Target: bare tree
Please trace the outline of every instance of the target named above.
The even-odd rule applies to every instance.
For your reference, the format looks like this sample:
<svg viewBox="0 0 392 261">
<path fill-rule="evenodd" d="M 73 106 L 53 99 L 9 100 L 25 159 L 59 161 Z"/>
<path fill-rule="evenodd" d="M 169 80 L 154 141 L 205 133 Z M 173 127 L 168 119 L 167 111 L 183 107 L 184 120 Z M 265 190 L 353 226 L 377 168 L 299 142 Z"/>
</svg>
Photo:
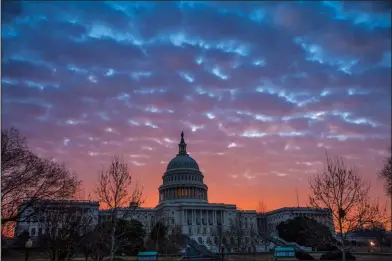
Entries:
<svg viewBox="0 0 392 261">
<path fill-rule="evenodd" d="M 266 251 L 268 246 L 270 233 L 268 226 L 267 219 L 267 208 L 265 203 L 263 199 L 261 199 L 258 204 L 257 210 L 259 215 L 261 216 L 260 221 L 260 222 L 258 225 L 258 233 L 264 243 L 264 247 Z"/>
<path fill-rule="evenodd" d="M 87 240 L 87 234 L 94 229 L 95 219 L 92 209 L 80 207 L 71 201 L 47 201 L 44 208 L 35 211 L 34 219 L 38 222 L 40 228 L 39 237 L 40 244 L 52 260 L 71 260 L 82 248 L 83 243 Z"/>
<path fill-rule="evenodd" d="M 345 243 L 346 237 L 346 233 L 360 228 L 367 224 L 378 222 L 385 217 L 383 211 L 379 206 L 378 201 L 370 201 L 369 196 L 370 185 L 364 182 L 356 169 L 348 167 L 344 162 L 343 159 L 338 157 L 334 160 L 329 157 L 326 152 L 326 163 L 323 172 L 309 180 L 311 191 L 309 198 L 309 202 L 312 207 L 319 208 L 326 208 L 331 210 L 335 226 L 338 230 L 341 241 L 339 247 L 342 252 L 343 260 L 345 261 L 346 257 L 346 247 Z"/>
<path fill-rule="evenodd" d="M 379 174 L 379 178 L 383 180 L 385 183 L 385 190 L 388 197 L 389 195 L 390 199 L 390 229 L 392 232 L 392 154 L 392 146 L 389 151 L 390 153 L 389 157 L 387 159 L 383 168 L 378 174 Z M 391 254 L 392 252 L 392 239 L 391 240 Z M 392 238 L 392 234 L 391 233 L 391 238 Z"/>
<path fill-rule="evenodd" d="M 1 202 L 2 226 L 9 222 L 24 221 L 19 219 L 23 216 L 27 218 L 24 211 L 31 206 L 35 206 L 44 200 L 57 199 L 67 199 L 72 197 L 80 183 L 75 175 L 71 174 L 65 166 L 51 161 L 40 158 L 30 151 L 26 144 L 26 140 L 20 134 L 18 130 L 12 128 L 1 132 Z"/>
<path fill-rule="evenodd" d="M 229 226 L 227 230 L 225 231 L 225 235 L 229 238 L 230 243 L 237 247 L 237 251 L 242 252 L 243 252 L 246 245 L 245 237 L 247 236 L 247 232 L 245 228 L 244 229 L 243 217 L 241 212 L 239 212 L 234 220 Z M 235 240 L 234 241 L 234 242 L 231 241 Z"/>
<path fill-rule="evenodd" d="M 267 212 L 267 208 L 266 204 L 263 199 L 262 197 L 258 203 L 257 210 L 258 213 L 265 213 Z"/>
<path fill-rule="evenodd" d="M 137 185 L 132 189 L 132 176 L 128 169 L 128 165 L 118 156 L 114 156 L 108 169 L 101 172 L 98 186 L 95 190 L 98 199 L 110 212 L 110 220 L 111 224 L 110 235 L 110 260 L 112 261 L 116 252 L 122 247 L 126 246 L 127 242 L 121 242 L 123 237 L 122 233 L 116 233 L 117 222 L 121 219 L 130 219 L 137 209 L 142 203 L 142 189 Z M 129 204 L 129 207 L 124 207 Z"/>
<path fill-rule="evenodd" d="M 161 212 L 163 213 L 156 214 L 153 220 L 154 221 L 151 228 L 150 234 L 150 238 L 155 244 L 155 249 L 157 252 L 162 248 L 165 246 L 165 240 L 166 240 L 169 233 L 173 228 L 174 227 L 170 225 L 172 219 L 169 216 L 167 212 Z"/>
<path fill-rule="evenodd" d="M 83 250 L 86 261 L 89 256 L 94 260 L 99 261 L 104 259 L 109 253 L 109 249 L 110 241 L 108 237 L 110 233 L 111 229 L 111 225 L 106 222 L 102 222 L 95 227 L 93 231 L 88 234 L 87 237 L 88 241 L 85 241 L 83 245 Z"/>
<path fill-rule="evenodd" d="M 226 244 L 223 243 L 227 243 L 224 239 L 224 237 L 230 235 L 231 233 L 226 230 L 225 232 L 223 225 L 220 223 L 210 232 L 212 232 L 211 235 L 216 238 L 216 242 L 214 239 L 214 243 L 216 244 L 218 254 L 222 254 L 222 252 L 221 246 Z"/>
</svg>

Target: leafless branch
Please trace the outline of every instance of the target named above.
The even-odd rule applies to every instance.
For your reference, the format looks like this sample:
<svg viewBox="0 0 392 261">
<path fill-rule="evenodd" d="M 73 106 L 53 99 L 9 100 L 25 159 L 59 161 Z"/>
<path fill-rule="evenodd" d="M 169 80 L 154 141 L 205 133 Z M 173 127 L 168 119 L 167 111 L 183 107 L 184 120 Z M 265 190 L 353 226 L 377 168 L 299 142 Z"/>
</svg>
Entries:
<svg viewBox="0 0 392 261">
<path fill-rule="evenodd" d="M 18 130 L 11 128 L 11 129 L 2 131 L 1 138 L 1 191 L 2 225 L 8 222 L 19 221 L 22 216 L 28 218 L 24 214 L 25 210 L 31 206 L 38 204 L 41 200 L 54 199 L 67 199 L 72 197 L 75 193 L 77 188 L 80 184 L 80 182 L 75 175 L 71 174 L 65 166 L 48 160 L 42 159 L 37 156 L 28 149 L 25 139 L 20 135 Z"/>
<path fill-rule="evenodd" d="M 114 156 L 112 161 L 108 169 L 103 169 L 100 175 L 99 183 L 95 190 L 98 199 L 110 213 L 111 230 L 110 233 L 110 260 L 113 260 L 114 256 L 118 249 L 127 244 L 126 242 L 122 242 L 122 232 L 116 232 L 116 228 L 119 220 L 132 218 L 133 215 L 138 207 L 143 203 L 142 194 L 142 189 L 136 182 L 136 186 L 132 189 L 132 176 L 129 171 L 128 166 L 121 158 L 120 156 Z"/>
<path fill-rule="evenodd" d="M 325 208 L 330 209 L 334 222 L 334 224 L 341 236 L 342 251 L 345 257 L 345 248 L 344 241 L 346 233 L 359 228 L 369 223 L 378 221 L 383 218 L 385 213 L 381 210 L 377 201 L 370 201 L 369 196 L 370 184 L 364 182 L 356 168 L 352 168 L 347 166 L 342 158 L 331 159 L 326 152 L 326 162 L 324 170 L 318 175 L 310 179 L 309 183 L 311 190 L 311 194 L 309 197 L 309 202 L 312 207 L 319 208 Z"/>
</svg>

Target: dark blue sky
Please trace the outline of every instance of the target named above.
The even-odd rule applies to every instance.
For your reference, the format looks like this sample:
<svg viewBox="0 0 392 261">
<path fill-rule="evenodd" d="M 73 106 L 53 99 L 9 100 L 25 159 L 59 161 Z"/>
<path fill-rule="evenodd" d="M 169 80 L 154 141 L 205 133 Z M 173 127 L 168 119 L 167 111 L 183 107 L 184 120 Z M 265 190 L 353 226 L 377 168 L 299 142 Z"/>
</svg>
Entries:
<svg viewBox="0 0 392 261">
<path fill-rule="evenodd" d="M 190 153 L 198 162 L 205 174 L 210 190 L 210 200 L 236 203 L 243 207 L 254 208 L 262 196 L 269 208 L 297 204 L 293 198 L 295 187 L 303 188 L 301 198 L 305 201 L 308 176 L 321 171 L 325 147 L 333 154 L 343 156 L 373 182 L 375 195 L 383 195 L 376 176 L 391 142 L 391 7 L 381 2 L 246 2 L 82 2 L 51 1 L 39 2 L 27 1 L 21 5 L 7 3 L 3 7 L 2 36 L 2 127 L 16 126 L 26 136 L 32 149 L 41 155 L 63 161 L 84 180 L 87 193 L 96 181 L 97 173 L 114 153 L 122 153 L 130 165 L 132 171 L 144 185 L 148 206 L 157 202 L 157 190 L 167 163 L 177 153 L 180 131 L 184 130 Z M 275 196 L 277 186 L 287 191 L 287 195 Z"/>
</svg>

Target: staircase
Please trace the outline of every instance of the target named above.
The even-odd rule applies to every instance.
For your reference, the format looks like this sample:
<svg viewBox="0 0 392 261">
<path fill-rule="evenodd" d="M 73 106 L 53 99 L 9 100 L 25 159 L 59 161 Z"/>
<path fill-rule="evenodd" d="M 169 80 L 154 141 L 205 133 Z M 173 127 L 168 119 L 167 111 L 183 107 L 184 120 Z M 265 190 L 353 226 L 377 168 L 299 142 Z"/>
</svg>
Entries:
<svg viewBox="0 0 392 261">
<path fill-rule="evenodd" d="M 200 244 L 195 240 L 186 235 L 185 236 L 185 240 L 186 244 L 194 251 L 188 251 L 188 247 L 186 253 L 186 258 L 190 258 L 194 257 L 201 258 L 216 259 L 214 260 L 220 259 L 218 255 L 210 251 L 204 244 Z"/>
</svg>

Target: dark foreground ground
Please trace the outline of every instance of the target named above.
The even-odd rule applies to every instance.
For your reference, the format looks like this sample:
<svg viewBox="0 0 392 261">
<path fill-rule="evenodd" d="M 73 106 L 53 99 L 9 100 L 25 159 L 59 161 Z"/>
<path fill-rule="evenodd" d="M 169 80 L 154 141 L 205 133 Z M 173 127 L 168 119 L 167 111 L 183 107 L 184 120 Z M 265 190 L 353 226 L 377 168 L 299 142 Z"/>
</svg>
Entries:
<svg viewBox="0 0 392 261">
<path fill-rule="evenodd" d="M 233 256 L 229 256 L 227 260 L 234 261 L 263 261 L 272 260 L 272 254 L 261 254 L 259 255 L 249 255 Z M 392 261 L 391 255 L 387 256 L 383 255 L 355 255 L 358 261 Z M 24 261 L 25 259 L 24 253 L 19 251 L 14 251 L 6 256 L 2 256 L 1 259 L 3 261 Z M 41 253 L 30 253 L 28 261 L 51 261 L 45 254 Z M 178 260 L 178 257 L 172 258 L 174 257 L 168 257 L 160 256 L 158 260 L 164 260 L 171 261 Z M 126 260 L 136 260 L 136 257 L 121 257 L 121 259 Z M 319 259 L 322 254 L 312 254 L 313 258 Z M 84 258 L 74 258 L 79 261 L 85 260 Z M 89 258 L 90 261 L 93 259 Z"/>
</svg>

